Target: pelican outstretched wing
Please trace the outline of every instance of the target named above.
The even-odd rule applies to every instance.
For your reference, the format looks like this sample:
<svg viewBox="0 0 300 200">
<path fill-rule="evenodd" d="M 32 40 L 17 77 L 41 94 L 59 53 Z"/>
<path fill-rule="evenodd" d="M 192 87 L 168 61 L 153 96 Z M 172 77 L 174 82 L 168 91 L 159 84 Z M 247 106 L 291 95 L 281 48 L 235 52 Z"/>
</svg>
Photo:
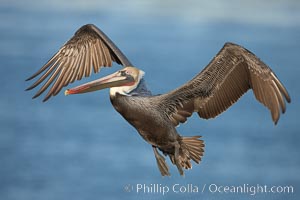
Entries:
<svg viewBox="0 0 300 200">
<path fill-rule="evenodd" d="M 109 38 L 100 30 L 95 26 L 91 24 L 87 24 L 78 29 L 73 37 L 61 47 L 57 53 L 39 70 L 29 78 L 26 80 L 30 80 L 43 73 L 36 82 L 31 85 L 31 86 L 25 90 L 30 90 L 41 84 L 45 79 L 49 78 L 34 96 L 33 99 L 39 96 L 53 83 L 49 91 L 43 101 L 47 101 L 50 97 L 58 94 L 62 88 L 75 81 L 76 80 L 81 80 L 83 76 L 87 77 L 91 75 L 92 69 L 95 73 L 99 72 L 101 67 L 111 67 L 113 61 L 124 66 L 131 66 L 131 64 L 127 58 Z"/>
<path fill-rule="evenodd" d="M 227 109 L 234 103 L 246 92 L 251 88 L 257 100 L 267 107 L 270 111 L 275 125 L 278 121 L 280 116 L 280 112 L 284 113 L 286 108 L 285 101 L 290 102 L 291 100 L 287 91 L 283 85 L 278 79 L 272 70 L 252 53 L 244 48 L 238 45 L 230 43 L 226 43 L 220 51 L 214 58 L 205 68 L 205 69 L 190 81 L 178 88 L 164 95 L 158 96 L 160 104 L 158 105 L 175 125 L 186 121 L 187 117 L 191 116 L 193 112 L 198 112 L 199 117 L 207 119 L 215 117 Z"/>
</svg>

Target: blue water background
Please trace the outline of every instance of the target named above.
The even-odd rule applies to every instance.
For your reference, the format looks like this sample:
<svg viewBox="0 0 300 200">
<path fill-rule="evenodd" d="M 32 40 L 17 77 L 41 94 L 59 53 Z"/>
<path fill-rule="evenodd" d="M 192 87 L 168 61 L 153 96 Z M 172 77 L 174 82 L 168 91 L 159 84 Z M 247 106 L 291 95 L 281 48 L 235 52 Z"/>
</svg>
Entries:
<svg viewBox="0 0 300 200">
<path fill-rule="evenodd" d="M 159 0 L 149 1 L 138 0 L 130 1 L 83 1 L 79 0 L 67 1 L 2 0 L 0 6 L 0 84 L 1 88 L 0 109 L 0 200 L 48 200 L 142 199 L 158 199 L 162 198 L 183 199 L 300 199 L 300 130 L 299 126 L 300 100 L 299 67 L 300 47 L 300 2 L 295 0 L 279 1 L 262 1 L 258 0 L 244 1 L 233 0 L 227 1 L 163 1 Z M 93 23 L 103 30 L 119 47 L 135 65 L 146 72 L 146 80 L 150 89 L 155 93 L 165 93 L 183 84 L 205 67 L 227 40 L 244 46 L 255 53 L 272 68 L 288 90 L 292 98 L 292 103 L 287 106 L 286 114 L 282 115 L 277 126 L 273 124 L 268 110 L 255 101 L 253 94 L 249 92 L 223 114 L 212 120 L 202 120 L 195 115 L 177 129 L 183 135 L 202 135 L 206 145 L 206 152 L 200 165 L 193 164 L 193 169 L 187 172 L 184 178 L 180 177 L 175 167 L 169 163 L 172 176 L 168 178 L 162 178 L 157 168 L 152 149 L 122 117 L 114 110 L 109 101 L 108 90 L 82 95 L 65 97 L 63 93 L 43 104 L 40 98 L 32 100 L 33 92 L 23 91 L 30 83 L 23 81 L 41 67 L 79 27 L 87 23 Z M 251 185 L 286 186 L 293 186 L 294 190 L 293 194 L 278 194 L 266 193 L 253 195 L 245 194 L 213 194 L 206 189 L 204 192 L 179 194 L 170 192 L 166 195 L 138 193 L 134 190 L 129 192 L 124 190 L 124 186 L 140 184 L 158 184 L 171 187 L 177 183 L 181 185 L 194 184 L 201 190 L 203 185 L 216 184 L 226 186 L 247 184 Z M 118 64 L 111 69 L 103 69 L 101 73 L 70 85 L 74 86 L 113 72 L 118 69 Z"/>
</svg>

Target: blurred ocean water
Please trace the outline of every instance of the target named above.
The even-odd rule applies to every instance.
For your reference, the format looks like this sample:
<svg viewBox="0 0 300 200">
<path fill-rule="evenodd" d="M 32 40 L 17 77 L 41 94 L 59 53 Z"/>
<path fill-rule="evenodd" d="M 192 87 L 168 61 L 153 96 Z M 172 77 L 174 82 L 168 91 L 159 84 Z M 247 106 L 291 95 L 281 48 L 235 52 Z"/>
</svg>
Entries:
<svg viewBox="0 0 300 200">
<path fill-rule="evenodd" d="M 300 43 L 300 2 L 295 0 L 255 1 L 241 2 L 236 0 L 226 1 L 143 1 L 78 1 L 50 1 L 46 2 L 30 0 L 23 1 L 5 0 L 0 3 L 0 72 L 1 76 L 0 121 L 0 199 L 10 200 L 55 199 L 156 199 L 164 198 L 181 199 L 246 199 L 250 198 L 263 199 L 299 199 L 300 177 L 300 162 L 299 93 L 300 87 L 298 83 Z M 43 65 L 74 33 L 81 25 L 93 22 L 110 37 L 136 66 L 144 70 L 149 88 L 156 94 L 167 92 L 183 84 L 204 68 L 223 45 L 227 41 L 235 42 L 249 49 L 269 65 L 288 89 L 292 98 L 292 103 L 287 106 L 286 114 L 282 115 L 277 126 L 273 125 L 268 110 L 255 101 L 253 94 L 249 92 L 237 103 L 220 116 L 212 120 L 202 120 L 195 115 L 177 129 L 183 135 L 202 135 L 206 145 L 206 150 L 202 163 L 193 167 L 184 178 L 179 176 L 176 168 L 169 163 L 172 176 L 168 178 L 162 178 L 157 168 L 154 156 L 150 146 L 142 140 L 135 130 L 110 105 L 108 91 L 101 91 L 89 94 L 66 97 L 60 94 L 46 103 L 42 103 L 42 98 L 32 100 L 33 92 L 23 92 L 30 83 L 23 81 Z M 221 186 L 255 186 L 259 185 L 276 186 L 293 186 L 294 193 L 258 193 L 254 195 L 247 193 L 222 193 L 209 191 L 208 187 L 214 184 Z M 156 184 L 161 188 L 165 185 L 171 189 L 176 183 L 187 188 L 189 184 L 199 187 L 199 192 L 178 192 L 170 191 L 164 195 L 160 192 L 137 191 L 138 184 L 144 184 L 150 188 Z M 113 69 L 104 69 L 99 73 L 72 85 L 73 86 L 104 76 L 117 70 L 119 66 L 115 65 Z"/>
</svg>

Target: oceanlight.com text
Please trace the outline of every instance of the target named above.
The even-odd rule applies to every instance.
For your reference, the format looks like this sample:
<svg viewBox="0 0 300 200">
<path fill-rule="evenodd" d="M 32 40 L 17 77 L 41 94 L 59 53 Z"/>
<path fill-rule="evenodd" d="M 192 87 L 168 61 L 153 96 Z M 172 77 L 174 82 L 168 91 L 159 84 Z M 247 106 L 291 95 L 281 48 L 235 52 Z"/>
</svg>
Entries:
<svg viewBox="0 0 300 200">
<path fill-rule="evenodd" d="M 170 193 L 181 194 L 185 194 L 183 193 L 190 194 L 204 193 L 219 194 L 241 194 L 254 196 L 254 195 L 266 193 L 273 194 L 294 194 L 294 187 L 291 185 L 279 186 L 281 185 L 272 186 L 260 184 L 248 184 L 232 185 L 228 185 L 214 184 L 216 183 L 197 185 L 199 184 L 183 184 L 175 183 L 171 185 L 161 184 L 157 183 L 149 184 L 138 183 L 136 184 L 129 184 L 125 185 L 124 190 L 127 192 L 133 192 L 139 194 L 147 194 L 162 195 L 166 195 Z"/>
</svg>

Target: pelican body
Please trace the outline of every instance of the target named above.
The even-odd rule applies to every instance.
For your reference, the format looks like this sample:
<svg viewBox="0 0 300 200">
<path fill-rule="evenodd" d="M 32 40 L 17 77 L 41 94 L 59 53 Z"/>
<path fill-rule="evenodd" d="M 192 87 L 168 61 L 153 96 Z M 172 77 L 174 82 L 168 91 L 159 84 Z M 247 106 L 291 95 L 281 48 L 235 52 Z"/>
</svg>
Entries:
<svg viewBox="0 0 300 200">
<path fill-rule="evenodd" d="M 93 69 L 96 74 L 103 67 L 111 67 L 113 61 L 125 67 L 108 76 L 84 84 L 65 91 L 65 95 L 85 93 L 103 89 L 110 88 L 110 99 L 113 106 L 138 132 L 142 137 L 146 141 L 152 146 L 159 170 L 162 176 L 170 176 L 169 169 L 164 156 L 160 154 L 159 149 L 165 156 L 169 156 L 171 161 L 177 168 L 180 174 L 184 175 L 184 169 L 192 169 L 191 160 L 199 164 L 204 152 L 204 143 L 199 136 L 182 136 L 176 131 L 176 126 L 184 122 L 196 111 L 201 118 L 207 119 L 214 118 L 228 108 L 250 89 L 252 89 L 256 99 L 270 110 L 273 122 L 277 123 L 281 113 L 285 113 L 286 107 L 285 102 L 291 102 L 288 92 L 272 70 L 252 53 L 241 46 L 231 43 L 226 43 L 220 51 L 206 67 L 190 81 L 176 89 L 168 93 L 160 95 L 153 95 L 146 85 L 143 71 L 133 66 L 124 54 L 118 48 L 102 31 L 92 24 L 88 24 L 81 27 L 69 41 L 61 47 L 57 53 L 39 70 L 27 80 L 40 76 L 27 90 L 32 89 L 44 82 L 42 86 L 33 98 L 40 96 L 52 84 L 44 100 L 45 101 L 59 93 L 61 89 L 76 80 L 80 80 L 84 76 L 90 76 Z"/>
</svg>

